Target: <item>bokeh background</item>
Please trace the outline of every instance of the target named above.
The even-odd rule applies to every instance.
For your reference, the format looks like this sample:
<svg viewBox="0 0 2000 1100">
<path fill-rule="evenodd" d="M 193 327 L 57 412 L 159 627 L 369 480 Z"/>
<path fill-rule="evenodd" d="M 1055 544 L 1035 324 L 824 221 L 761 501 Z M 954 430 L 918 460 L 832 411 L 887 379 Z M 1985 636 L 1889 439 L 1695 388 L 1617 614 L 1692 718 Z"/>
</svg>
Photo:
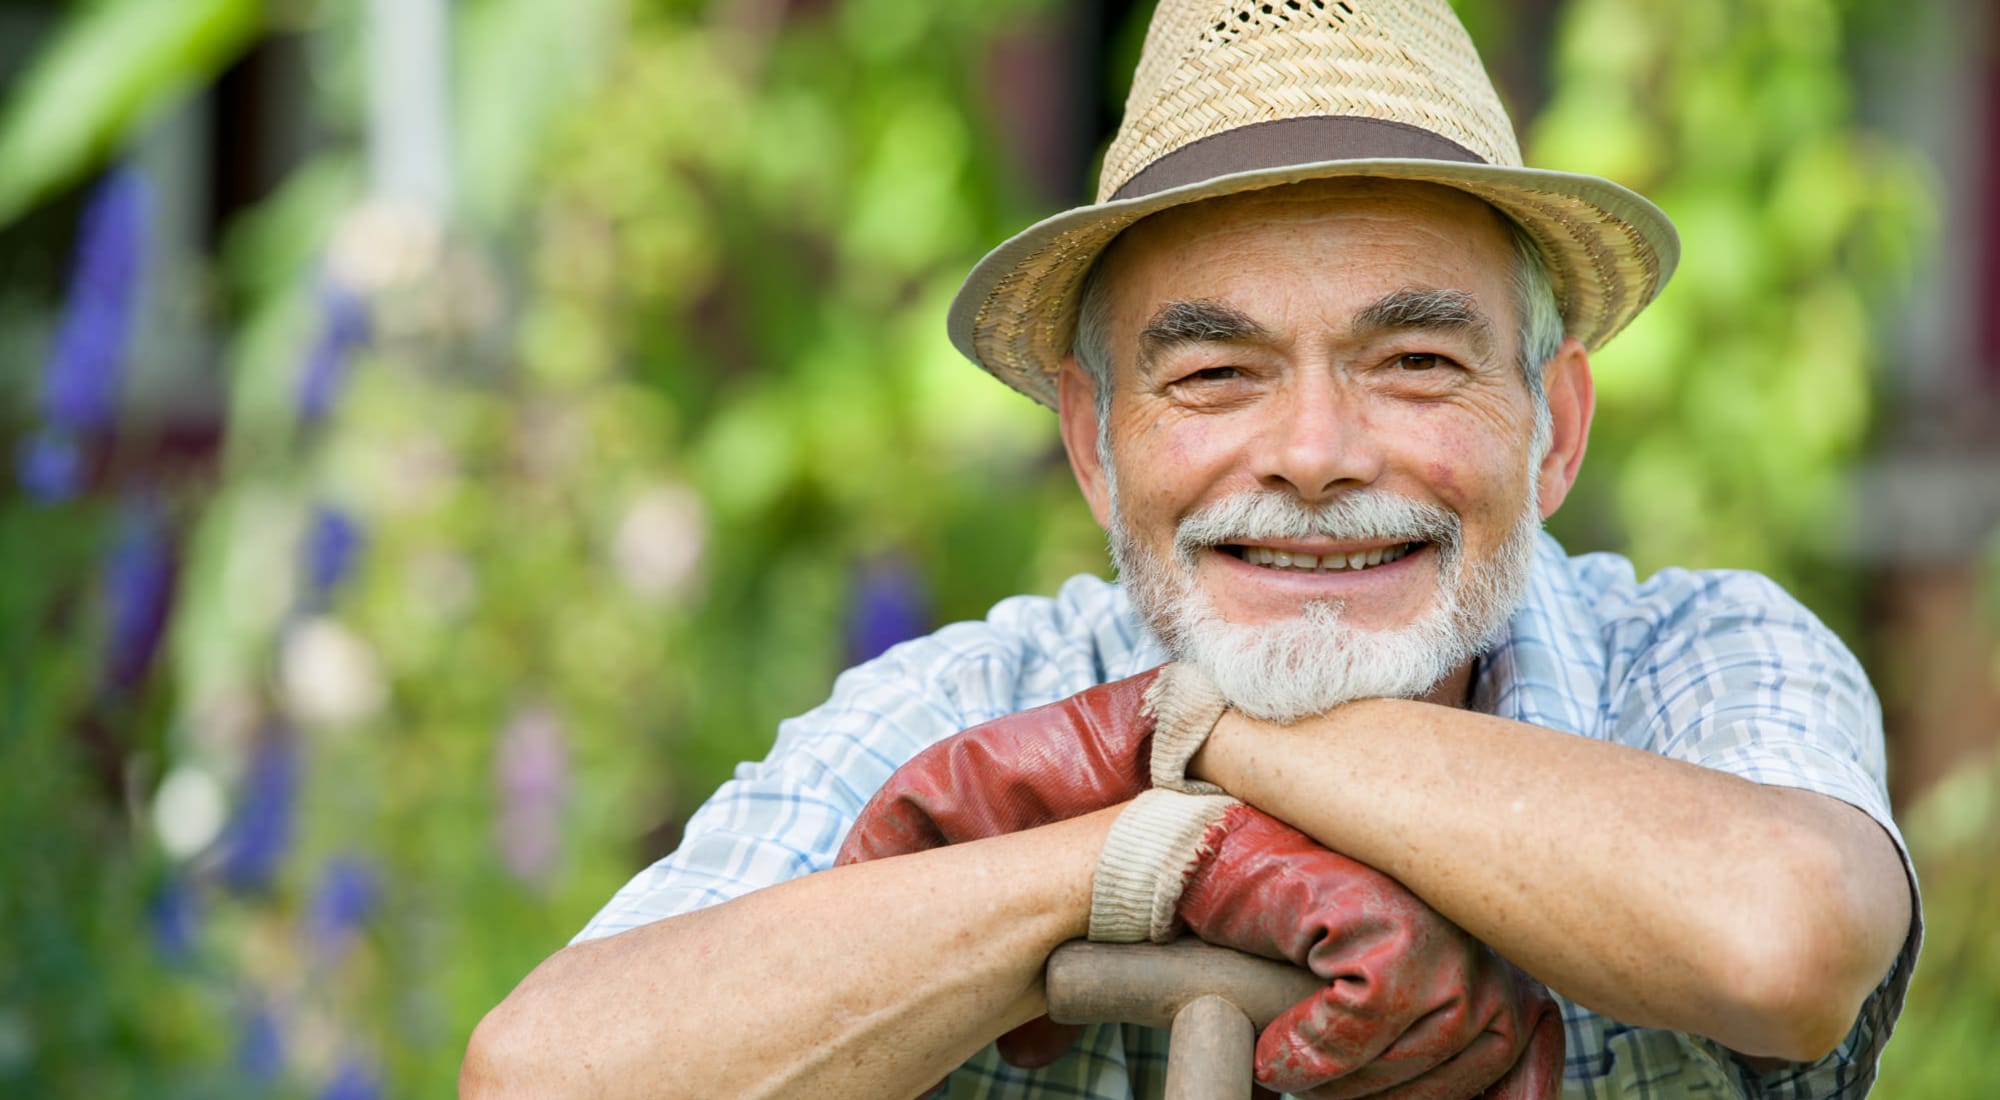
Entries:
<svg viewBox="0 0 2000 1100">
<path fill-rule="evenodd" d="M 0 944 L 0 1096 L 378 1098 L 448 1095 L 472 1024 L 638 868 L 673 847 L 685 818 L 738 760 L 762 755 L 780 718 L 816 704 L 841 668 L 1006 596 L 1106 568 L 1101 538 L 1069 481 L 1050 416 L 958 359 L 942 335 L 945 306 L 972 259 L 1034 218 L 1085 199 L 1151 5 L 1120 0 L 0 0 Z M 1575 550 L 1618 549 L 1640 564 L 1759 568 L 1794 588 L 1862 654 L 1885 698 L 1895 797 L 1926 882 L 1930 938 L 1878 1096 L 1987 1097 L 2000 1087 L 2000 770 L 2000 56 L 2000 19 L 1984 0 L 1462 0 L 1535 164 L 1606 174 L 1653 196 L 1680 224 L 1687 258 L 1660 302 L 1597 359 L 1600 412 L 1583 483 L 1553 525 Z"/>
</svg>

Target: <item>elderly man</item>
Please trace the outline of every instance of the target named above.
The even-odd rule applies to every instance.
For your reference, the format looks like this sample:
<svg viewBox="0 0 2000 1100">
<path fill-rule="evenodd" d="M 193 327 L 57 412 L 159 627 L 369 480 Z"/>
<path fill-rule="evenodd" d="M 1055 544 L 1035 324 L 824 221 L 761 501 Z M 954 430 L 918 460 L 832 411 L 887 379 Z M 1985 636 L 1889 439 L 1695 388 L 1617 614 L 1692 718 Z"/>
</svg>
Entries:
<svg viewBox="0 0 2000 1100">
<path fill-rule="evenodd" d="M 950 318 L 955 340 L 978 364 L 1056 411 L 1078 483 L 1111 540 L 1121 583 L 1075 578 L 1054 599 L 1021 597 L 855 669 L 693 818 L 681 849 L 637 878 L 480 1025 L 462 1077 L 467 1095 L 850 1096 L 1130 1096 L 1159 1091 L 1164 1036 L 1135 1027 L 1058 1028 L 1044 1020 L 1043 963 L 1064 940 L 1200 938 L 1308 966 L 1328 984 L 1261 1034 L 1256 1073 L 1265 1086 L 1328 1097 L 1576 1096 L 1860 1095 L 1893 1024 L 1919 941 L 1911 882 L 1883 791 L 1879 712 L 1857 663 L 1815 618 L 1762 577 L 1668 570 L 1644 582 L 1608 554 L 1569 558 L 1539 528 L 1576 479 L 1594 406 L 1587 353 L 1629 322 L 1668 278 L 1677 245 L 1664 214 L 1609 181 L 1521 167 L 1509 122 L 1444 0 L 1166 0 L 1156 13 L 1096 204 L 1051 218 L 997 249 L 972 274 Z"/>
</svg>

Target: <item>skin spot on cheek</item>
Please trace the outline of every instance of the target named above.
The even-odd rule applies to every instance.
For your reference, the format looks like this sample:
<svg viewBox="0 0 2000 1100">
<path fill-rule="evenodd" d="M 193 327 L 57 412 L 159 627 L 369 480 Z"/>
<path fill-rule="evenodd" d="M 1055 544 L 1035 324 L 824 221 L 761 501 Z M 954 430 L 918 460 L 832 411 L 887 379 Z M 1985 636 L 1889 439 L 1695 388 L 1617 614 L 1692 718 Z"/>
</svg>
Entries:
<svg viewBox="0 0 2000 1100">
<path fill-rule="evenodd" d="M 1463 494 L 1463 487 L 1457 472 L 1457 464 L 1447 459 L 1438 459 L 1429 464 L 1426 471 L 1427 481 L 1439 494 L 1450 499 L 1460 499 Z M 1460 457 L 1454 454 L 1452 458 Z"/>
</svg>

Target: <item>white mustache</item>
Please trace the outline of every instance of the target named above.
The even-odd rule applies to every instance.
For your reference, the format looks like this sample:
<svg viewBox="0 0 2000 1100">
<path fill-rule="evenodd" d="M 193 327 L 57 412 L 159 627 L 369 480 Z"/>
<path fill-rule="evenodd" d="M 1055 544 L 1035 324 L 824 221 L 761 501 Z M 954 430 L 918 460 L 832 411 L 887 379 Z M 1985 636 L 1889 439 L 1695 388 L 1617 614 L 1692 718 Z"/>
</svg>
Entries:
<svg viewBox="0 0 2000 1100">
<path fill-rule="evenodd" d="M 1460 543 L 1461 525 L 1458 515 L 1444 508 L 1377 491 L 1344 495 L 1320 507 L 1307 506 L 1289 493 L 1277 492 L 1245 492 L 1219 500 L 1186 517 L 1177 525 L 1174 550 L 1185 566 L 1193 567 L 1200 551 L 1225 544 L 1268 539 L 1299 539 L 1313 537 L 1341 540 L 1385 540 L 1434 543 L 1444 563 L 1451 561 Z"/>
</svg>

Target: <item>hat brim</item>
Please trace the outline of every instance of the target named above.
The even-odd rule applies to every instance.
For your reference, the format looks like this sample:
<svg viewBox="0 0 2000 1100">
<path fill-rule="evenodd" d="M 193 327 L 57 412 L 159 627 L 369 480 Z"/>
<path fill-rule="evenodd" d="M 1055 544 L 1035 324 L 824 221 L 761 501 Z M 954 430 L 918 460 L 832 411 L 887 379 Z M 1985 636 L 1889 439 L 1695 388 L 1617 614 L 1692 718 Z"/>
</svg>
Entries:
<svg viewBox="0 0 2000 1100">
<path fill-rule="evenodd" d="M 1143 196 L 1078 207 L 1040 221 L 989 252 L 972 270 L 953 302 L 948 319 L 949 337 L 961 352 L 1002 381 L 1044 405 L 1056 407 L 1056 376 L 1073 339 L 1079 287 L 1093 262 L 1119 233 L 1150 214 L 1197 201 L 1312 180 L 1365 176 L 1449 186 L 1482 199 L 1523 227 L 1545 254 L 1567 332 L 1594 350 L 1624 328 L 1663 288 L 1677 263 L 1680 245 L 1672 223 L 1658 207 L 1629 189 L 1599 177 L 1539 169 L 1412 159 L 1352 159 L 1299 164 L 1224 175 Z"/>
</svg>

